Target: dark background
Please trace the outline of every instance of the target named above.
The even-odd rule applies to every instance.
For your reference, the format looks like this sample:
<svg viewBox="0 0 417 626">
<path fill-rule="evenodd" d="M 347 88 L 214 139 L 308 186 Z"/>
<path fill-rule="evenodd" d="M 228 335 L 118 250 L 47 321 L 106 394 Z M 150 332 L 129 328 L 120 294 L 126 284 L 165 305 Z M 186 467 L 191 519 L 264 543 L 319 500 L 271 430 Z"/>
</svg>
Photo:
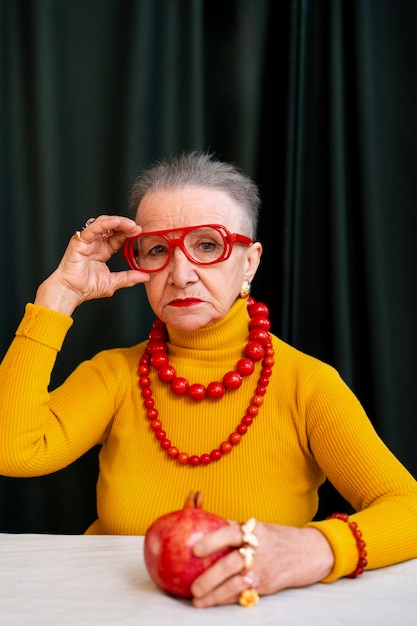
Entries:
<svg viewBox="0 0 417 626">
<path fill-rule="evenodd" d="M 129 189 L 138 170 L 153 160 L 186 149 L 208 149 L 244 168 L 260 185 L 264 207 L 258 235 L 266 250 L 251 293 L 270 307 L 273 332 L 299 348 L 335 365 L 361 400 L 378 432 L 411 472 L 417 477 L 415 404 L 417 186 L 417 86 L 415 70 L 417 51 L 417 2 L 411 0 L 57 0 L 0 0 L 0 351 L 5 353 L 28 301 L 33 301 L 37 285 L 55 268 L 71 235 L 92 215 L 126 212 Z M 0 478 L 0 532 L 82 532 L 95 517 L 95 484 L 97 473 L 97 449 L 68 468 L 51 476 L 30 479 Z M 142 287 L 117 293 L 113 298 L 84 304 L 74 315 L 75 323 L 58 358 L 51 385 L 59 384 L 79 361 L 106 347 L 135 344 L 146 336 L 152 318 Z M 319 516 L 344 506 L 330 487 L 324 489 Z M 111 262 L 115 269 L 124 266 L 118 254 Z"/>
</svg>

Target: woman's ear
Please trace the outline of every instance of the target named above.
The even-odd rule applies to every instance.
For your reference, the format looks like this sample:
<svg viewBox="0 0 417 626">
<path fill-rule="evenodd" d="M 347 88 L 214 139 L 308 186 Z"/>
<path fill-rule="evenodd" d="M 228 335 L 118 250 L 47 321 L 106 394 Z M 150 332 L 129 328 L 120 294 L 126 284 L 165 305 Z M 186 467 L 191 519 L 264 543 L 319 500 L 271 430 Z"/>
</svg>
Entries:
<svg viewBox="0 0 417 626">
<path fill-rule="evenodd" d="M 248 282 L 252 282 L 255 275 L 259 266 L 261 257 L 263 250 L 261 242 L 255 242 L 248 248 L 247 252 L 246 265 L 244 277 Z"/>
</svg>

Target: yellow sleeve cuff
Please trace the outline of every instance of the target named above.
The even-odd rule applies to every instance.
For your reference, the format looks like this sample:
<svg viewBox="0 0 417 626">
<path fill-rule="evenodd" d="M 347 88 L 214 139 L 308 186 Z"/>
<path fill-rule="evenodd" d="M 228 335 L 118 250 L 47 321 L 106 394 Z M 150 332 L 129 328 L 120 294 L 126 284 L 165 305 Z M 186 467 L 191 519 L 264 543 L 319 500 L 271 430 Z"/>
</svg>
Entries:
<svg viewBox="0 0 417 626">
<path fill-rule="evenodd" d="M 18 327 L 16 332 L 16 336 L 24 336 L 59 351 L 61 348 L 67 333 L 73 323 L 73 318 L 63 314 L 32 303 L 28 303 L 25 308 L 25 314 Z"/>
<path fill-rule="evenodd" d="M 328 583 L 350 574 L 356 569 L 359 557 L 356 541 L 347 523 L 345 523 L 338 519 L 331 519 L 321 521 L 308 523 L 305 527 L 312 527 L 317 529 L 324 534 L 331 546 L 335 557 L 334 567 L 328 576 L 324 578 L 321 582 Z"/>
</svg>

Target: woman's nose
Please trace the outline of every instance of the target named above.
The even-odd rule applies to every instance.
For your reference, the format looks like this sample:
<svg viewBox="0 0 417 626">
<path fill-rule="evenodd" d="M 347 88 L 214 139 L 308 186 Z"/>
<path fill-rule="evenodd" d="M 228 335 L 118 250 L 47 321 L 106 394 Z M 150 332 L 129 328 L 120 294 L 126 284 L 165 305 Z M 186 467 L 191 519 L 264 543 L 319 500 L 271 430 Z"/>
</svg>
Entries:
<svg viewBox="0 0 417 626">
<path fill-rule="evenodd" d="M 195 271 L 195 265 L 189 260 L 185 254 L 178 245 L 173 248 L 171 259 L 169 265 L 170 271 L 173 281 L 179 284 L 189 281 L 191 273 Z"/>
</svg>

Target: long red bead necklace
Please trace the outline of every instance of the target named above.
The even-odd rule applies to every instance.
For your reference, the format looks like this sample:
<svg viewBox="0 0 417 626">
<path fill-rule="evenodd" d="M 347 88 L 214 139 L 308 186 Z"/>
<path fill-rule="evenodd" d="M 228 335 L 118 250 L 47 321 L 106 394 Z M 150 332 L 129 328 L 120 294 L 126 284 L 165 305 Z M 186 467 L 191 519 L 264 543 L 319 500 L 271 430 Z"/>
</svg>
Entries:
<svg viewBox="0 0 417 626">
<path fill-rule="evenodd" d="M 175 369 L 170 365 L 166 342 L 167 333 L 165 324 L 158 319 L 154 320 L 149 336 L 149 340 L 140 360 L 138 368 L 139 384 L 147 417 L 150 421 L 150 427 L 169 457 L 175 459 L 182 465 L 197 466 L 201 464 L 207 465 L 212 461 L 217 461 L 230 452 L 240 441 L 257 415 L 266 393 L 274 362 L 274 352 L 269 332 L 270 328 L 269 311 L 267 306 L 249 297 L 247 301 L 248 312 L 250 317 L 249 328 L 249 338 L 244 350 L 244 356 L 237 362 L 235 370 L 226 373 L 221 381 L 213 381 L 206 386 L 198 383 L 190 384 L 185 378 L 177 377 Z M 221 399 L 227 391 L 238 389 L 241 385 L 244 377 L 253 374 L 255 367 L 254 362 L 262 360 L 262 369 L 253 395 L 244 415 L 233 433 L 215 449 L 208 453 L 198 455 L 181 452 L 168 438 L 159 418 L 152 393 L 149 368 L 154 367 L 158 372 L 158 377 L 162 382 L 170 384 L 173 393 L 180 396 L 187 394 L 193 401 L 201 401 L 207 396 L 214 400 Z"/>
</svg>

